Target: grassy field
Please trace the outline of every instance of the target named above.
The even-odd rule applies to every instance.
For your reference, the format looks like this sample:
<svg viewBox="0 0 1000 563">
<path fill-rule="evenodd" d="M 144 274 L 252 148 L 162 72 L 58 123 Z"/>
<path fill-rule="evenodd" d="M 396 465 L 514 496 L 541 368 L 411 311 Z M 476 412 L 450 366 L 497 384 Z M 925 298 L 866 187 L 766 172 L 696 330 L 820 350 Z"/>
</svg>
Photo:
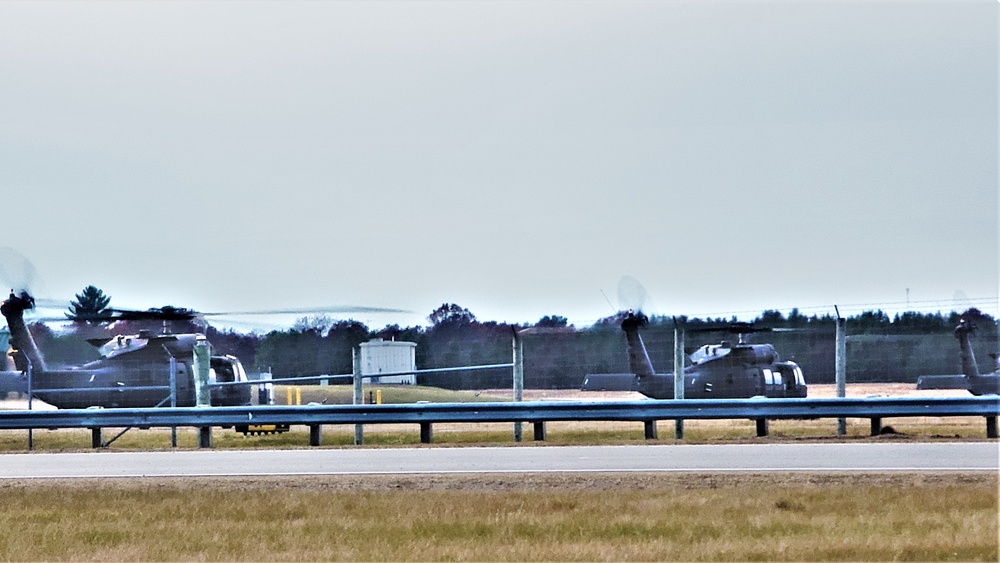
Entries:
<svg viewBox="0 0 1000 563">
<path fill-rule="evenodd" d="M 0 515 L 0 560 L 260 560 L 265 561 L 344 560 L 538 560 L 542 561 L 761 560 L 918 560 L 997 561 L 997 475 L 989 473 L 878 475 L 790 474 L 634 474 L 489 476 L 388 476 L 246 479 L 68 480 L 0 481 L 5 510 Z"/>
</svg>

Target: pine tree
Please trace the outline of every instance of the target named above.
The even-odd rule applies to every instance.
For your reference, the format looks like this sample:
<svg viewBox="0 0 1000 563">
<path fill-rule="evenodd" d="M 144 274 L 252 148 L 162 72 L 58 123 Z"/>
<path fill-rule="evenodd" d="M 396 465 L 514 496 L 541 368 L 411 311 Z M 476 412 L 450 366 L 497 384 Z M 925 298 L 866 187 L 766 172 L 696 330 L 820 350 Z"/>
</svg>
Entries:
<svg viewBox="0 0 1000 563">
<path fill-rule="evenodd" d="M 106 296 L 104 292 L 91 284 L 83 289 L 81 293 L 75 295 L 76 300 L 70 303 L 69 312 L 65 314 L 68 319 L 79 322 L 92 323 L 98 323 L 106 321 L 110 319 L 112 313 L 107 308 L 110 302 L 110 296 Z"/>
</svg>

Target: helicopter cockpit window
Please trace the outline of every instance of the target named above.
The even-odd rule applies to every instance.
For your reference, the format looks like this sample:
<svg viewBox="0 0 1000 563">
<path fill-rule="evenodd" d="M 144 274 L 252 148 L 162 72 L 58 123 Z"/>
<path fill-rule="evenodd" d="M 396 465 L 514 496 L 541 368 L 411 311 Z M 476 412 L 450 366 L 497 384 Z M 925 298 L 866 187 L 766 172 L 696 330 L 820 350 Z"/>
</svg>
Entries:
<svg viewBox="0 0 1000 563">
<path fill-rule="evenodd" d="M 212 370 L 215 375 L 215 382 L 222 383 L 227 383 L 236 381 L 236 374 L 234 373 L 232 364 L 225 362 L 213 362 Z"/>
<path fill-rule="evenodd" d="M 780 378 L 775 382 L 782 384 L 787 391 L 792 391 L 799 387 L 805 387 L 805 382 L 801 368 L 792 362 L 782 362 L 775 365 L 777 371 L 776 375 Z"/>
<path fill-rule="evenodd" d="M 718 345 L 704 345 L 690 355 L 691 360 L 694 364 L 698 364 L 728 355 L 731 351 L 731 347 L 720 344 Z"/>
</svg>

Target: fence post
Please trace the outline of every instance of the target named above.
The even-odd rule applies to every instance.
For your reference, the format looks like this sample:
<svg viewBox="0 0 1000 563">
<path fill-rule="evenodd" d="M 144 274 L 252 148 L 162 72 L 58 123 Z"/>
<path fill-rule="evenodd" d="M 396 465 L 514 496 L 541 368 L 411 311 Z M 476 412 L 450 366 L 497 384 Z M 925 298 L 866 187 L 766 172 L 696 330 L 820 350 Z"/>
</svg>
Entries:
<svg viewBox="0 0 1000 563">
<path fill-rule="evenodd" d="M 209 385 L 209 378 L 211 366 L 211 350 L 207 340 L 204 336 L 199 335 L 193 349 L 193 363 L 192 367 L 194 375 L 196 406 L 201 407 L 207 407 L 211 406 L 211 393 Z"/>
<path fill-rule="evenodd" d="M 356 347 L 352 349 L 353 367 L 353 384 L 354 388 L 353 399 L 353 405 L 363 404 L 363 390 L 361 372 L 361 368 L 359 352 L 359 348 Z M 355 445 L 363 445 L 364 441 L 364 428 L 362 424 L 355 424 Z"/>
<path fill-rule="evenodd" d="M 523 367 L 523 340 L 516 328 L 513 328 L 513 339 L 512 343 L 513 351 L 513 402 L 521 402 L 523 399 L 524 380 Z M 522 442 L 523 438 L 523 426 L 521 421 L 514 422 L 513 431 L 513 438 L 515 442 Z"/>
<path fill-rule="evenodd" d="M 176 359 L 171 355 L 169 360 L 170 382 L 170 404 L 171 408 L 175 408 L 177 405 L 177 366 Z M 171 448 L 177 448 L 177 429 L 175 425 L 171 429 Z"/>
<path fill-rule="evenodd" d="M 28 411 L 32 410 L 33 386 L 33 366 L 30 358 L 25 357 L 25 361 L 27 362 L 27 391 Z M 28 449 L 29 451 L 33 450 L 33 429 L 28 428 Z"/>
<path fill-rule="evenodd" d="M 211 393 L 209 385 L 209 377 L 211 366 L 211 350 L 206 338 L 199 335 L 193 348 L 193 365 L 196 403 L 196 407 L 211 407 Z M 212 426 L 199 427 L 199 448 L 212 448 Z"/>
<path fill-rule="evenodd" d="M 838 309 L 836 323 L 835 364 L 836 391 L 838 399 L 846 397 L 846 319 L 841 317 Z M 846 418 L 838 418 L 837 429 L 838 436 L 843 436 L 847 434 L 846 422 Z"/>
<path fill-rule="evenodd" d="M 684 345 L 685 336 L 683 324 L 683 318 L 679 324 L 678 319 L 674 319 L 674 396 L 675 400 L 683 400 L 685 380 L 684 375 L 684 360 L 685 356 Z M 675 439 L 682 440 L 684 436 L 684 419 L 677 418 L 675 421 Z"/>
</svg>

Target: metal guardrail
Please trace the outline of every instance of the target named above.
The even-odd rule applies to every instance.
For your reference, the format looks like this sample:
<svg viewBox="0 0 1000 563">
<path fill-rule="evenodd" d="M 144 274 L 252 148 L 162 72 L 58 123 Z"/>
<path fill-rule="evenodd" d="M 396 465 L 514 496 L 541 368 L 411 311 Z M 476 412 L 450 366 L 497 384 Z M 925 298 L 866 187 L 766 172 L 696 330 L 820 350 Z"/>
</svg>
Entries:
<svg viewBox="0 0 1000 563">
<path fill-rule="evenodd" d="M 197 427 L 203 429 L 225 426 L 285 424 L 310 426 L 313 430 L 325 424 L 420 424 L 422 440 L 430 442 L 430 425 L 437 423 L 527 422 L 536 424 L 535 435 L 544 439 L 544 423 L 550 421 L 635 421 L 647 423 L 647 438 L 650 426 L 658 420 L 709 419 L 751 419 L 761 421 L 784 419 L 871 418 L 873 434 L 883 418 L 981 416 L 986 418 L 988 437 L 997 438 L 996 420 L 1000 413 L 1000 396 L 946 398 L 847 398 L 805 399 L 658 400 L 591 402 L 568 401 L 359 405 L 331 405 L 102 409 L 0 412 L 0 429 L 139 427 Z M 313 445 L 317 445 L 319 432 L 314 430 Z"/>
</svg>

